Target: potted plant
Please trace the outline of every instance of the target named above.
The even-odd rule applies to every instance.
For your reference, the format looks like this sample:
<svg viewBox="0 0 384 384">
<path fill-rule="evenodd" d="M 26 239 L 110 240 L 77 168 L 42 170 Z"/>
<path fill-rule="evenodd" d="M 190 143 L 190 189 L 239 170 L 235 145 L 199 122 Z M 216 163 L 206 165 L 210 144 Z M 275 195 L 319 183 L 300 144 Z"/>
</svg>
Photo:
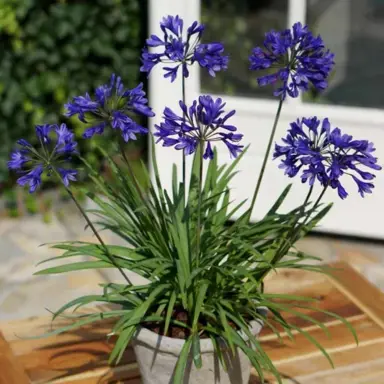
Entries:
<svg viewBox="0 0 384 384">
<path fill-rule="evenodd" d="M 250 57 L 252 71 L 267 70 L 267 74 L 258 78 L 259 85 L 276 84 L 275 94 L 278 99 L 278 108 L 264 160 L 250 201 L 232 203 L 229 186 L 237 165 L 247 151 L 241 143 L 242 137 L 230 120 L 236 111 L 227 111 L 222 100 L 204 94 L 188 106 L 185 100 L 185 82 L 189 66 L 196 63 L 213 75 L 227 68 L 228 60 L 221 43 L 201 44 L 204 26 L 194 22 L 183 35 L 183 20 L 177 16 L 167 16 L 161 22 L 162 37 L 151 35 L 142 54 L 142 71 L 149 73 L 154 66 L 164 64 L 165 76 L 173 82 L 180 75 L 182 85 L 180 111 L 165 108 L 162 119 L 155 127 L 154 137 L 165 146 L 181 150 L 182 178 L 178 179 L 177 166 L 173 165 L 173 183 L 170 190 L 165 190 L 158 172 L 153 138 L 151 163 L 153 178 L 143 166 L 144 190 L 137 179 L 125 151 L 125 143 L 149 132 L 135 120 L 135 115 L 156 116 L 148 105 L 142 85 L 127 91 L 119 77 L 112 75 L 110 83 L 96 88 L 94 95 L 76 96 L 66 106 L 68 116 L 77 116 L 87 127 L 83 134 L 86 139 L 110 129 L 115 136 L 123 163 L 101 151 L 109 161 L 113 183 L 88 166 L 89 176 L 97 190 L 88 194 L 98 206 L 90 212 L 99 218 L 93 223 L 71 191 L 78 171 L 67 166 L 72 156 L 78 155 L 73 133 L 64 125 L 43 125 L 35 128 L 42 147 L 35 149 L 25 140 L 18 140 L 19 149 L 12 154 L 8 167 L 25 173 L 17 180 L 20 185 L 28 184 L 31 193 L 40 186 L 42 173 L 47 173 L 60 179 L 97 239 L 98 244 L 76 241 L 53 244 L 64 253 L 49 260 L 67 260 L 65 264 L 41 270 L 36 274 L 55 274 L 92 268 L 116 268 L 126 282 L 104 284 L 100 294 L 80 297 L 68 303 L 55 313 L 54 318 L 71 308 L 76 309 L 92 303 L 114 303 L 114 309 L 95 314 L 82 315 L 71 325 L 55 330 L 54 334 L 106 318 L 115 318 L 116 322 L 110 335 L 117 335 L 117 340 L 110 357 L 111 362 L 119 362 L 129 343 L 133 343 L 144 383 L 248 383 L 252 365 L 263 381 L 265 369 L 271 371 L 281 384 L 280 375 L 258 341 L 258 334 L 263 325 L 271 327 L 274 332 L 301 333 L 317 346 L 330 361 L 327 351 L 303 329 L 286 321 L 282 313 L 290 311 L 322 328 L 323 324 L 296 309 L 313 307 L 312 300 L 283 294 L 264 292 L 264 279 L 270 272 L 280 268 L 299 268 L 317 272 L 327 272 L 311 261 L 315 258 L 294 250 L 295 242 L 307 234 L 331 208 L 331 204 L 323 204 L 322 199 L 327 189 L 336 189 L 341 198 L 348 196 L 342 184 L 343 178 L 352 177 L 361 195 L 372 192 L 374 175 L 366 169 L 379 170 L 372 143 L 366 140 L 356 140 L 333 127 L 328 119 L 301 118 L 292 123 L 282 144 L 276 144 L 273 157 L 281 159 L 280 166 L 289 177 L 300 176 L 302 183 L 309 183 L 308 194 L 302 204 L 289 212 L 282 211 L 283 203 L 292 186 L 287 186 L 265 216 L 255 223 L 250 219 L 262 182 L 284 100 L 314 87 L 319 90 L 327 88 L 326 80 L 334 65 L 333 54 L 326 50 L 320 37 L 314 37 L 307 27 L 297 23 L 291 30 L 267 32 L 263 48 L 255 48 Z M 126 241 L 126 247 L 105 244 L 96 227 L 112 231 Z M 219 165 L 214 144 L 225 145 L 235 159 L 230 165 Z M 146 279 L 147 283 L 140 285 L 131 284 L 130 270 Z M 185 158 L 194 155 L 192 168 L 188 173 Z M 234 222 L 229 221 L 243 206 L 247 208 Z M 91 257 L 89 261 L 73 261 L 85 255 Z M 321 187 L 321 193 L 315 194 L 315 184 Z M 348 323 L 334 313 L 341 320 L 354 332 Z"/>
</svg>

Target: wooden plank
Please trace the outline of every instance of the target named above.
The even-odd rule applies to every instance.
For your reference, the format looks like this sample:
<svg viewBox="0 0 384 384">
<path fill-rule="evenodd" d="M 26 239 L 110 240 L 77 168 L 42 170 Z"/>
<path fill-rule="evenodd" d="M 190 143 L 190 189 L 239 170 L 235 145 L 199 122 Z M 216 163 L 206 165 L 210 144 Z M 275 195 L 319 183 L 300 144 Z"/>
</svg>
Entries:
<svg viewBox="0 0 384 384">
<path fill-rule="evenodd" d="M 18 319 L 10 321 L 6 321 L 0 322 L 0 329 L 8 342 L 11 342 L 25 339 L 29 337 L 43 334 L 63 326 L 73 323 L 74 319 L 59 317 L 52 323 L 52 315 L 38 317 L 36 316 L 24 319 Z M 90 306 L 85 309 L 79 309 L 75 314 L 96 313 L 109 310 L 116 309 L 109 305 L 98 305 L 96 306 Z M 102 334 L 105 330 L 103 327 L 99 332 L 98 330 L 100 323 L 94 323 L 98 324 L 95 328 L 93 325 L 82 327 L 82 329 L 93 329 L 93 333 L 96 332 Z M 104 320 L 101 324 L 108 324 L 108 321 Z M 113 321 L 111 318 L 111 324 Z"/>
<path fill-rule="evenodd" d="M 102 368 L 108 367 L 108 358 L 114 346 L 114 341 L 108 342 L 104 340 L 97 340 L 95 341 L 84 341 L 80 343 L 68 344 L 57 343 L 49 347 L 44 347 L 26 355 L 19 356 L 19 361 L 24 367 L 32 382 L 50 382 L 55 379 L 76 375 L 99 367 Z M 129 364 L 135 362 L 135 356 L 132 349 L 128 348 L 124 354 L 120 364 L 121 365 Z"/>
<path fill-rule="evenodd" d="M 321 351 L 302 334 L 299 333 L 294 336 L 294 341 L 290 340 L 287 336 L 283 338 L 283 343 L 276 339 L 270 340 L 266 340 L 261 339 L 262 344 L 265 351 L 272 360 L 277 364 L 281 364 L 285 361 L 300 361 L 308 356 L 313 354 L 321 356 Z M 328 351 L 346 348 L 357 348 L 356 343 L 350 331 L 344 324 L 339 322 L 331 326 L 327 326 L 329 333 L 328 337 L 323 330 L 316 326 L 306 330 L 311 336 L 315 339 Z M 357 318 L 356 321 L 351 321 L 352 326 L 354 327 L 359 338 L 359 343 L 363 344 L 370 341 L 380 339 L 384 337 L 384 333 L 382 329 L 373 322 L 369 317 Z"/>
<path fill-rule="evenodd" d="M 339 384 L 349 384 L 353 382 L 357 382 L 360 384 L 371 384 L 376 383 L 378 384 L 383 382 L 384 374 L 384 358 L 371 361 L 366 361 L 362 363 L 357 363 L 352 366 L 348 366 L 333 370 L 327 370 L 318 372 L 305 376 L 299 376 L 294 379 L 302 384 L 310 384 L 314 383 L 319 384 L 331 384 L 336 382 Z"/>
<path fill-rule="evenodd" d="M 283 376 L 293 378 L 301 384 L 301 380 L 309 380 L 308 382 L 312 384 L 317 384 L 322 377 L 329 377 L 334 373 L 340 376 L 345 372 L 349 370 L 353 371 L 355 366 L 359 369 L 366 364 L 372 364 L 372 373 L 374 372 L 373 367 L 379 368 L 377 362 L 384 360 L 384 338 L 361 343 L 358 347 L 350 345 L 343 348 L 336 348 L 330 351 L 336 369 L 332 369 L 326 359 L 319 353 L 308 354 L 307 356 L 301 356 L 300 359 L 294 359 L 282 361 L 274 361 L 275 366 Z M 381 384 L 381 382 L 371 382 L 371 384 Z M 360 384 L 360 381 L 350 381 L 351 384 L 356 382 Z"/>
<path fill-rule="evenodd" d="M 334 313 L 344 318 L 361 315 L 363 314 L 362 310 L 348 299 L 338 289 L 334 287 L 330 281 L 326 281 L 325 283 L 308 285 L 302 294 L 300 292 L 296 292 L 295 294 L 303 297 L 316 298 L 316 302 L 307 303 L 301 302 L 297 304 L 312 307 L 315 309 L 308 309 L 296 308 L 295 311 L 302 313 L 311 317 L 320 322 L 325 323 L 332 321 L 336 318 L 324 312 L 315 311 L 316 309 L 323 310 Z M 302 318 L 293 313 L 283 313 L 285 319 L 293 325 L 301 327 L 307 327 L 314 324 L 308 320 Z M 274 332 L 268 327 L 264 327 L 261 336 L 267 335 Z M 279 330 L 281 330 L 281 326 L 274 324 Z"/>
<path fill-rule="evenodd" d="M 137 363 L 132 363 L 132 364 L 116 367 L 102 368 L 88 371 L 80 374 L 65 378 L 54 380 L 49 383 L 54 384 L 64 384 L 68 383 L 73 384 L 104 384 L 111 383 L 115 384 L 119 383 L 132 384 L 141 384 L 139 369 Z"/>
<path fill-rule="evenodd" d="M 22 364 L 17 360 L 13 354 L 9 345 L 0 332 L 0 384 L 30 384 L 30 380 L 24 370 Z"/>
<path fill-rule="evenodd" d="M 369 316 L 380 326 L 384 329 L 384 294 L 370 283 L 365 277 L 360 274 L 345 262 L 338 262 L 330 265 L 331 267 L 336 268 L 332 273 L 331 279 L 333 284 L 337 288 L 348 298 L 365 313 Z"/>
<path fill-rule="evenodd" d="M 44 333 L 71 323 L 73 321 L 67 320 L 62 321 L 60 320 L 56 323 L 55 321 L 55 326 L 49 329 L 45 329 L 42 327 L 38 329 L 32 324 L 31 329 L 27 328 L 26 324 L 19 324 L 24 326 L 19 333 L 10 338 L 12 340 L 6 339 L 11 343 L 15 356 L 26 355 L 33 352 L 38 349 L 42 349 L 57 344 L 59 339 L 62 345 L 78 344 L 84 341 L 105 340 L 107 339 L 106 335 L 111 331 L 113 322 L 109 320 L 96 322 L 92 324 L 57 335 L 35 339 L 30 338 L 44 335 Z"/>
</svg>

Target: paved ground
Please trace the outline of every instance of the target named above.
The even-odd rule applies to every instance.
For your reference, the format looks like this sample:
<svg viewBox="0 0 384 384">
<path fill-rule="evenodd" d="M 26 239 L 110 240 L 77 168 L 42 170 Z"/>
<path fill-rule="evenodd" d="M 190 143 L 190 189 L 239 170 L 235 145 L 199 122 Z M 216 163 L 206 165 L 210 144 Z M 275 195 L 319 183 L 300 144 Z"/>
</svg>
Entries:
<svg viewBox="0 0 384 384">
<path fill-rule="evenodd" d="M 59 254 L 47 246 L 39 246 L 44 243 L 72 239 L 94 241 L 94 238 L 89 231 L 84 231 L 84 225 L 82 219 L 72 212 L 66 212 L 66 218 L 64 222 L 54 219 L 51 224 L 44 224 L 39 217 L 27 217 L 20 220 L 8 219 L 1 219 L 0 224 L 0 320 L 8 320 L 46 314 L 46 308 L 54 310 L 69 300 L 78 296 L 99 292 L 98 284 L 109 278 L 121 278 L 114 274 L 107 276 L 99 271 L 77 272 L 62 275 L 44 276 L 33 276 L 37 263 L 47 258 Z M 326 261 L 343 260 L 349 262 L 360 271 L 373 283 L 384 291 L 384 244 L 338 239 L 322 236 L 312 236 L 298 243 L 298 248 L 308 253 L 321 257 Z M 105 240 L 110 243 L 118 240 L 104 233 Z M 137 277 L 133 277 L 134 281 L 139 281 Z"/>
</svg>

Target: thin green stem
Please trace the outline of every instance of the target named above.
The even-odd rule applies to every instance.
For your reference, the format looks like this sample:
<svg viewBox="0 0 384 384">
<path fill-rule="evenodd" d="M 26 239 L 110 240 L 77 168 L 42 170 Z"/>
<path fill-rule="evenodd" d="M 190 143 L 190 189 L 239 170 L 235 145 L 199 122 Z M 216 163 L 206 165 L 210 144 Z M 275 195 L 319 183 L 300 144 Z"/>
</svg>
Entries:
<svg viewBox="0 0 384 384">
<path fill-rule="evenodd" d="M 114 257 L 110 252 L 91 221 L 83 208 L 79 203 L 73 194 L 71 190 L 67 187 L 65 187 L 66 190 L 69 195 L 84 218 L 96 237 L 99 242 L 104 249 L 107 255 L 112 263 L 119 271 L 129 285 L 132 285 L 131 281 L 122 269 L 117 263 Z"/>
<path fill-rule="evenodd" d="M 287 240 L 289 244 L 285 243 L 285 248 L 276 252 L 275 256 L 272 260 L 271 264 L 273 265 L 280 261 L 291 247 L 300 237 L 301 230 L 305 227 L 313 212 L 317 209 L 329 185 L 326 185 L 313 205 L 313 207 L 309 210 L 307 215 L 303 222 L 298 227 L 294 234 L 291 233 L 289 237 L 293 237 Z M 312 192 L 313 188 L 311 188 L 307 196 L 306 201 L 304 205 L 309 201 L 309 198 Z M 267 273 L 264 273 L 262 279 L 264 278 Z"/>
<path fill-rule="evenodd" d="M 182 153 L 182 180 L 184 191 L 184 205 L 186 201 L 186 158 L 185 151 L 183 148 Z M 186 103 L 186 95 L 185 78 L 186 77 L 182 76 L 182 101 L 185 105 Z M 183 119 L 185 119 L 185 113 L 183 110 Z"/>
<path fill-rule="evenodd" d="M 302 216 L 304 215 L 306 206 L 313 192 L 314 186 L 312 185 L 309 190 L 303 204 L 299 214 L 295 218 L 295 215 L 292 219 L 292 226 L 284 237 L 286 241 L 281 243 L 272 260 L 271 264 L 273 265 L 277 262 L 281 260 L 281 258 L 285 255 L 286 251 L 293 245 L 294 241 L 290 241 L 296 237 L 297 233 L 295 235 L 295 229 L 297 224 Z M 300 225 L 298 231 L 300 233 Z"/>
<path fill-rule="evenodd" d="M 137 180 L 133 170 L 131 164 L 126 155 L 123 144 L 121 138 L 119 138 L 118 141 L 119 143 L 119 147 L 123 158 L 128 168 L 129 173 L 134 183 L 136 189 L 144 205 L 147 206 L 145 197 Z"/>
<path fill-rule="evenodd" d="M 199 147 L 199 169 L 198 192 L 198 205 L 197 220 L 196 243 L 196 262 L 197 266 L 199 266 L 201 241 L 201 230 L 202 232 L 201 223 L 201 216 L 202 196 L 202 192 L 203 170 L 203 163 L 204 145 L 204 141 L 200 140 Z"/>
<path fill-rule="evenodd" d="M 313 191 L 314 186 L 313 184 L 310 188 L 306 197 L 303 204 L 303 209 L 301 210 L 305 211 L 305 206 L 306 206 Z"/>
<path fill-rule="evenodd" d="M 320 203 L 329 185 L 326 185 L 323 190 L 320 194 L 318 198 L 315 202 L 312 209 L 309 212 L 307 216 L 302 225 L 303 226 L 305 226 L 310 218 L 311 214 L 316 210 Z"/>
<path fill-rule="evenodd" d="M 276 131 L 281 112 L 284 100 L 280 98 L 277 111 L 273 125 L 272 130 L 267 147 L 267 148 L 264 159 L 262 165 L 259 177 L 256 185 L 248 215 L 247 220 L 249 222 L 254 208 L 259 191 L 262 182 L 266 167 L 267 162 L 269 158 L 270 153 L 273 141 Z"/>
</svg>

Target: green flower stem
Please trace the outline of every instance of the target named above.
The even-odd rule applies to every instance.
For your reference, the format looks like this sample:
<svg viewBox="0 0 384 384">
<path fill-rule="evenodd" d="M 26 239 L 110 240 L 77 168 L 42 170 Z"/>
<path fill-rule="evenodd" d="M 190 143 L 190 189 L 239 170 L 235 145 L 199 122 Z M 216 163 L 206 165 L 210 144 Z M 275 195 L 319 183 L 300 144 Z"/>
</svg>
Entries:
<svg viewBox="0 0 384 384">
<path fill-rule="evenodd" d="M 280 98 L 277 111 L 273 125 L 267 148 L 264 159 L 262 165 L 261 171 L 259 176 L 253 196 L 247 219 L 248 223 L 250 221 L 251 217 L 259 191 L 263 177 L 265 172 L 266 166 L 270 153 L 273 141 L 276 131 L 282 108 L 284 100 Z"/>
<path fill-rule="evenodd" d="M 282 252 L 282 250 L 278 250 L 275 255 L 271 262 L 272 267 L 284 257 L 286 253 L 293 244 L 299 239 L 299 235 L 302 229 L 307 223 L 313 213 L 319 205 L 329 185 L 326 185 L 311 209 L 309 211 L 303 223 L 299 224 L 298 228 L 293 236 L 291 241 L 289 241 L 289 246 L 285 243 L 287 251 Z M 311 187 L 307 195 L 304 205 L 308 202 L 313 190 L 313 187 Z M 269 270 L 263 272 L 260 278 L 262 282 L 266 275 L 268 274 Z M 297 225 L 297 220 L 296 222 L 294 225 Z"/>
<path fill-rule="evenodd" d="M 143 193 L 141 188 L 134 173 L 131 165 L 130 162 L 127 157 L 124 148 L 123 143 L 121 138 L 118 139 L 120 151 L 124 160 L 128 168 L 129 173 L 134 183 L 136 189 L 144 205 L 147 206 L 146 200 Z"/>
<path fill-rule="evenodd" d="M 182 153 L 182 180 L 184 191 L 184 205 L 186 201 L 186 158 L 185 151 L 183 148 Z M 186 101 L 186 95 L 185 78 L 186 77 L 182 76 L 182 101 L 185 105 Z M 185 114 L 183 110 L 183 117 L 185 120 Z"/>
<path fill-rule="evenodd" d="M 189 211 L 189 207 L 186 200 L 186 156 L 184 148 L 182 151 L 182 177 L 183 199 L 183 207 L 187 207 L 188 212 Z M 190 226 L 190 222 L 188 219 L 186 223 L 187 229 L 187 230 L 188 252 L 190 261 L 192 260 L 191 251 Z M 182 76 L 182 100 L 185 105 L 186 103 L 186 93 L 185 78 L 186 77 Z M 186 116 L 184 110 L 183 113 L 183 117 L 185 120 Z"/>
<path fill-rule="evenodd" d="M 305 206 L 306 206 L 309 200 L 314 188 L 313 184 L 310 188 L 306 197 L 303 204 L 303 210 L 305 210 Z"/>
<path fill-rule="evenodd" d="M 201 239 L 201 214 L 202 196 L 202 192 L 203 170 L 203 163 L 204 145 L 204 141 L 200 139 L 199 148 L 199 173 L 198 196 L 198 210 L 197 215 L 196 248 L 196 264 L 197 268 L 199 266 Z"/>
<path fill-rule="evenodd" d="M 320 203 L 325 193 L 328 188 L 329 185 L 327 184 L 324 188 L 322 192 L 320 194 L 318 198 L 314 204 L 313 208 L 310 210 L 307 216 L 302 225 L 303 226 L 305 226 L 310 218 L 311 214 L 316 210 Z"/>
<path fill-rule="evenodd" d="M 110 252 L 91 221 L 83 208 L 79 203 L 73 194 L 71 190 L 67 187 L 65 187 L 66 190 L 69 195 L 84 218 L 96 237 L 99 242 L 104 249 L 107 255 L 112 263 L 119 271 L 129 285 L 133 285 L 132 284 L 130 280 L 123 270 L 116 262 L 116 261 L 114 257 Z"/>
<path fill-rule="evenodd" d="M 299 229 L 298 229 L 295 234 L 295 229 L 302 214 L 304 214 L 305 210 L 305 206 L 306 206 L 312 194 L 314 188 L 313 184 L 309 190 L 302 206 L 301 212 L 300 213 L 297 217 L 293 217 L 291 229 L 289 231 L 286 236 L 287 242 L 282 243 L 278 250 L 276 252 L 274 257 L 271 262 L 272 266 L 276 263 L 281 260 L 281 258 L 285 256 L 286 251 L 284 251 L 284 249 L 288 249 L 293 245 L 294 241 L 289 240 L 292 238 L 296 238 L 301 229 L 299 224 Z M 312 210 L 308 211 L 312 213 Z M 289 244 L 287 248 L 287 243 Z"/>
</svg>

